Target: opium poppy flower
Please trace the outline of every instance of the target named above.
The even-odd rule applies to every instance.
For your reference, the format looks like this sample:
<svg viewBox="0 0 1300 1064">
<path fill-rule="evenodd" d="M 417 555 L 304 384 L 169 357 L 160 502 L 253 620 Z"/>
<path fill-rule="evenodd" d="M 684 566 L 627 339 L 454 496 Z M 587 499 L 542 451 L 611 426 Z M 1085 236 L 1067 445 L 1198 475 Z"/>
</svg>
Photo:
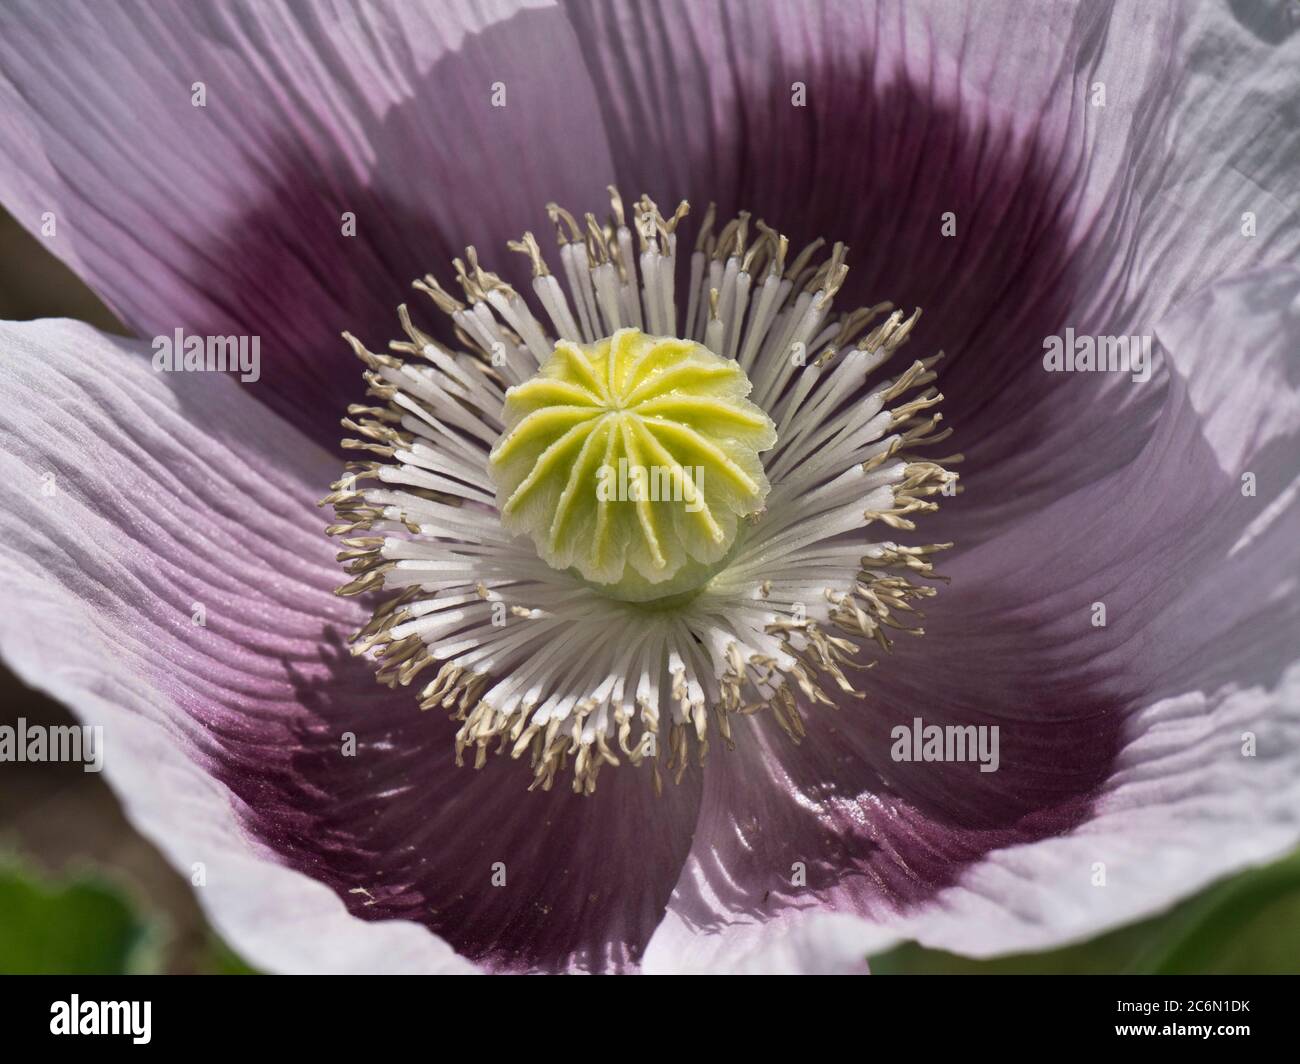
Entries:
<svg viewBox="0 0 1300 1064">
<path fill-rule="evenodd" d="M 1288 5 L 905 3 L 172 4 L 10 5 L 0 17 L 0 199 L 118 313 L 135 340 L 61 320 L 0 325 L 3 449 L 0 650 L 17 673 L 104 730 L 104 769 L 134 822 L 188 876 L 219 930 L 256 965 L 290 971 L 865 971 L 867 954 L 902 936 L 974 956 L 1047 948 L 1162 910 L 1213 879 L 1284 852 L 1300 838 L 1297 449 L 1299 38 Z"/>
</svg>

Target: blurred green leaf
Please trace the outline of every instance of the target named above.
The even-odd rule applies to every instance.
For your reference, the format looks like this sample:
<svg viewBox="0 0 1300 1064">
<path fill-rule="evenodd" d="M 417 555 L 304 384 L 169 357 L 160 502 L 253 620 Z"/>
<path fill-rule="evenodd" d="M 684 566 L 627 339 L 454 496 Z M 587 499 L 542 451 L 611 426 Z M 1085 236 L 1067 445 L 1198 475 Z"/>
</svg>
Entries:
<svg viewBox="0 0 1300 1064">
<path fill-rule="evenodd" d="M 908 943 L 869 959 L 873 974 L 1051 974 L 1055 973 L 1184 974 L 1300 974 L 1300 856 L 1298 852 L 1278 862 L 1220 882 L 1164 914 L 1102 935 L 1088 942 L 1041 953 L 1012 955 L 988 960 L 974 960 Z"/>
<path fill-rule="evenodd" d="M 11 856 L 0 856 L 0 974 L 126 974 L 157 971 L 160 963 L 161 929 L 139 913 L 128 898 L 114 885 L 88 872 L 53 884 Z"/>
</svg>

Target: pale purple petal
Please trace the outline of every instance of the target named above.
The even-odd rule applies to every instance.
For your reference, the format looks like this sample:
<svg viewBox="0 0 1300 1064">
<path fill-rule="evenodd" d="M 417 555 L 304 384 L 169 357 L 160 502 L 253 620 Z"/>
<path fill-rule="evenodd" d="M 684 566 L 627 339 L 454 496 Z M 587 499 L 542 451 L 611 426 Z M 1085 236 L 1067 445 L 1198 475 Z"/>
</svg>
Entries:
<svg viewBox="0 0 1300 1064">
<path fill-rule="evenodd" d="M 1240 27 L 1222 4 L 929 2 L 887 4 L 641 4 L 584 0 L 568 5 L 596 81 L 621 183 L 647 187 L 661 202 L 717 200 L 723 213 L 749 208 L 799 242 L 819 236 L 849 244 L 850 277 L 843 299 L 886 300 L 925 311 L 908 354 L 947 353 L 940 370 L 953 449 L 969 455 L 967 492 L 927 523 L 930 536 L 967 546 L 1133 458 L 1133 440 L 1117 441 L 1094 414 L 1106 381 L 1060 383 L 1037 371 L 1044 338 L 1070 327 L 1082 335 L 1145 332 L 1182 297 L 1233 271 L 1295 260 L 1300 251 L 1300 194 L 1290 176 L 1300 164 L 1300 127 L 1293 76 L 1300 63 L 1300 32 L 1274 45 Z M 1257 213 L 1256 236 L 1242 236 L 1242 215 Z M 806 107 L 793 106 L 795 84 L 805 86 Z M 955 237 L 943 234 L 946 213 L 954 215 Z"/>
<path fill-rule="evenodd" d="M 950 565 L 953 582 L 928 616 L 926 638 L 906 641 L 867 678 L 868 698 L 812 720 L 804 743 L 794 750 L 773 727 L 757 733 L 745 757 L 710 767 L 696 848 L 645 963 L 694 967 L 769 962 L 764 921 L 776 920 L 791 944 L 820 933 L 816 913 L 829 909 L 863 918 L 848 941 L 878 944 L 882 925 L 941 948 L 979 955 L 1049 947 L 1149 914 L 1225 874 L 1283 853 L 1300 841 L 1300 575 L 1300 384 L 1293 361 L 1300 342 L 1300 272 L 1280 270 L 1221 282 L 1163 321 L 1158 331 L 1171 377 L 1158 425 L 1131 464 Z M 985 775 L 973 764 L 893 763 L 889 730 L 918 716 L 933 724 L 998 724 L 1001 766 Z M 790 886 L 793 862 L 806 866 L 807 889 Z M 1095 600 L 1107 605 L 1106 627 L 1093 626 Z M 1257 495 L 1242 493 L 1245 473 L 1254 474 Z M 735 766 L 768 765 L 762 779 Z M 1106 886 L 1093 885 L 1100 864 Z"/>
<path fill-rule="evenodd" d="M 67 322 L 0 326 L 0 427 L 8 504 L 0 511 L 0 652 L 22 677 L 105 729 L 106 767 L 131 816 L 188 877 L 196 860 L 207 867 L 198 896 L 232 944 L 255 963 L 279 970 L 450 970 L 467 966 L 450 949 L 495 969 L 632 968 L 662 913 L 689 845 L 700 785 L 689 782 L 656 800 L 646 774 L 625 769 L 602 783 L 602 802 L 562 793 L 527 793 L 528 767 L 505 759 L 480 772 L 452 764 L 455 726 L 441 711 L 419 714 L 411 689 L 382 689 L 367 662 L 348 654 L 343 641 L 362 619 L 359 604 L 331 594 L 340 577 L 314 499 L 337 471 L 334 460 L 224 376 L 157 375 L 142 347 Z"/>
<path fill-rule="evenodd" d="M 502 2 L 459 6 L 243 3 L 23 3 L 0 12 L 0 199 L 27 228 L 39 232 L 46 211 L 55 214 L 56 233 L 46 241 L 140 335 L 253 333 L 262 337 L 264 370 L 258 393 L 321 442 L 337 437 L 337 419 L 357 394 L 356 364 L 338 334 L 346 328 L 377 348 L 392 336 L 396 304 L 411 300 L 418 319 L 434 320 L 409 285 L 430 270 L 451 285 L 450 259 L 472 243 L 506 260 L 505 241 L 547 224 L 542 205 L 554 197 L 599 206 L 612 171 L 598 112 L 568 21 L 555 8 Z M 194 83 L 204 82 L 207 106 L 193 107 Z M 344 235 L 345 211 L 355 215 L 355 236 Z"/>
<path fill-rule="evenodd" d="M 246 828 L 244 804 L 211 777 L 222 755 L 210 728 L 226 720 L 243 699 L 283 687 L 276 658 L 310 658 L 316 651 L 301 635 L 311 612 L 337 621 L 340 612 L 310 582 L 327 575 L 319 557 L 305 561 L 295 550 L 309 533 L 292 527 L 291 516 L 307 517 L 295 475 L 328 462 L 322 452 L 229 382 L 208 380 L 206 424 L 191 421 L 137 351 L 71 321 L 0 325 L 0 437 L 8 503 L 0 513 L 0 651 L 22 679 L 66 703 L 85 723 L 104 728 L 104 769 L 136 826 L 188 877 L 205 880 L 195 893 L 220 931 L 250 962 L 285 971 L 455 971 L 469 968 L 448 946 L 413 923 L 379 925 L 357 922 L 325 886 L 279 863 Z M 177 684 L 194 684 L 187 712 L 177 699 Z M 192 625 L 195 608 L 207 610 L 207 628 Z M 284 463 L 269 468 L 262 447 Z"/>
</svg>

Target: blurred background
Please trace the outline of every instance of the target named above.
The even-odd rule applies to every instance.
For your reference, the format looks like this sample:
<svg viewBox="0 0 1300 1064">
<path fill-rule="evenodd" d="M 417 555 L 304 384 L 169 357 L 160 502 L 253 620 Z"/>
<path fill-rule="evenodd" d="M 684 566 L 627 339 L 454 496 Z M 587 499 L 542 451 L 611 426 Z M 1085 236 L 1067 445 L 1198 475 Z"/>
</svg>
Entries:
<svg viewBox="0 0 1300 1064">
<path fill-rule="evenodd" d="M 101 774 L 84 772 L 80 764 L 0 763 L 0 973 L 247 973 L 252 970 L 213 934 L 188 884 L 129 823 Z M 1300 851 L 1285 859 L 1215 885 L 1167 913 L 1086 942 L 1052 952 L 976 962 L 908 945 L 870 959 L 877 974 L 934 973 L 1300 973 Z M 111 332 L 128 333 L 109 310 L 14 219 L 0 211 L 0 320 L 75 317 Z M 22 716 L 29 724 L 62 725 L 76 723 L 69 711 L 25 686 L 0 665 L 0 724 L 13 724 Z"/>
</svg>

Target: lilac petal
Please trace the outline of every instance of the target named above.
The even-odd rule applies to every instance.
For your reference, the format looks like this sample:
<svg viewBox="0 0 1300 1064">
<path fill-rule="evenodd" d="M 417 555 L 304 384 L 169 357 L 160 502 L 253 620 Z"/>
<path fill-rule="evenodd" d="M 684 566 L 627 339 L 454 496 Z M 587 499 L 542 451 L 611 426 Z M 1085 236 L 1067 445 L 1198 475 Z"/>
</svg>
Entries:
<svg viewBox="0 0 1300 1064">
<path fill-rule="evenodd" d="M 313 587 L 329 577 L 320 549 L 298 552 L 309 533 L 291 528 L 292 517 L 312 519 L 295 478 L 303 468 L 329 468 L 326 455 L 227 380 L 206 380 L 201 405 L 170 394 L 133 346 L 70 321 L 0 325 L 2 470 L 10 489 L 0 516 L 1 652 L 18 675 L 104 730 L 104 768 L 132 820 L 188 879 L 201 872 L 207 883 L 195 891 L 220 932 L 253 964 L 284 970 L 362 970 L 453 971 L 469 967 L 445 944 L 413 924 L 372 925 L 356 921 L 328 889 L 275 861 L 242 824 L 241 804 L 209 774 L 218 751 L 208 729 L 244 700 L 281 687 L 275 655 L 304 659 L 313 651 L 300 634 L 313 613 L 338 620 L 341 612 Z M 194 684 L 189 714 L 177 703 L 177 683 Z M 191 623 L 200 604 L 207 612 L 207 628 Z M 267 454 L 284 462 L 268 468 Z"/>
<path fill-rule="evenodd" d="M 1158 426 L 1132 464 L 947 567 L 953 579 L 928 614 L 926 638 L 906 641 L 868 677 L 868 699 L 810 720 L 807 740 L 795 750 L 771 726 L 753 735 L 742 755 L 710 766 L 696 847 L 646 959 L 647 968 L 779 965 L 799 954 L 814 967 L 858 947 L 879 947 L 883 927 L 937 947 L 978 955 L 1051 947 L 1158 911 L 1220 876 L 1274 857 L 1300 842 L 1300 599 L 1296 594 L 1300 560 L 1300 388 L 1293 357 L 1300 340 L 1300 271 L 1278 270 L 1224 281 L 1188 302 L 1158 327 L 1170 375 Z M 915 716 L 929 723 L 999 724 L 1001 766 L 981 775 L 972 764 L 894 763 L 889 729 Z M 818 951 L 827 910 L 861 921 L 835 925 L 836 953 Z M 1094 600 L 1107 604 L 1107 627 L 1092 626 Z M 795 861 L 806 866 L 807 888 L 790 886 Z M 773 954 L 765 921 L 774 921 L 782 953 Z M 1242 494 L 1242 474 L 1254 473 L 1258 495 Z M 1093 885 L 1102 864 L 1106 886 Z"/>
<path fill-rule="evenodd" d="M 265 375 L 256 393 L 322 443 L 337 438 L 337 419 L 357 394 L 356 364 L 337 334 L 348 329 L 378 350 L 394 335 L 394 306 L 411 298 L 411 281 L 431 271 L 454 287 L 449 260 L 472 243 L 504 261 L 506 240 L 547 225 L 543 205 L 552 198 L 600 206 L 613 169 L 577 41 L 560 11 L 519 5 L 326 5 L 147 3 L 63 7 L 32 1 L 0 14 L 0 200 L 27 228 L 38 232 L 48 211 L 57 225 L 47 242 L 139 335 L 246 334 L 261 336 Z M 412 309 L 428 326 L 440 319 L 419 295 Z M 196 81 L 206 86 L 206 107 L 191 105 Z M 355 214 L 355 236 L 344 236 L 344 212 Z M 492 105 L 496 83 L 504 86 L 504 107 Z"/>
<path fill-rule="evenodd" d="M 940 370 L 952 450 L 968 454 L 969 491 L 938 514 L 927 530 L 936 538 L 971 545 L 1134 458 L 1133 441 L 1117 441 L 1095 418 L 1092 398 L 1039 372 L 1043 338 L 1070 327 L 1082 334 L 1146 333 L 1177 301 L 1229 271 L 1293 261 L 1300 252 L 1299 196 L 1290 177 L 1300 164 L 1293 71 L 1300 65 L 1300 35 L 1253 34 L 1223 4 L 1023 3 L 788 4 L 747 1 L 720 5 L 586 2 L 569 6 L 597 85 L 621 183 L 648 187 L 660 202 L 718 200 L 721 211 L 749 208 L 799 242 L 821 236 L 849 243 L 850 278 L 841 302 L 886 300 L 925 311 L 908 353 L 948 352 Z M 1257 212 L 1257 236 L 1241 235 L 1242 213 Z M 792 105 L 796 82 L 806 89 L 806 107 Z M 954 214 L 955 237 L 942 232 L 945 213 Z"/>
<path fill-rule="evenodd" d="M 687 783 L 656 800 L 646 775 L 624 767 L 602 782 L 602 801 L 527 791 L 527 766 L 496 758 L 481 772 L 452 765 L 454 724 L 440 712 L 419 714 L 413 690 L 380 688 L 368 663 L 347 653 L 342 640 L 360 624 L 361 606 L 331 594 L 340 577 L 315 499 L 338 468 L 333 459 L 223 376 L 156 374 L 144 347 L 65 322 L 0 325 L 2 471 L 11 489 L 0 512 L 0 651 L 19 675 L 105 730 L 106 770 L 134 822 L 187 876 L 202 861 L 208 882 L 196 892 L 222 933 L 254 964 L 276 970 L 462 970 L 468 957 L 494 969 L 632 968 L 664 909 L 690 843 L 699 785 Z M 492 883 L 500 862 L 506 884 Z"/>
</svg>

